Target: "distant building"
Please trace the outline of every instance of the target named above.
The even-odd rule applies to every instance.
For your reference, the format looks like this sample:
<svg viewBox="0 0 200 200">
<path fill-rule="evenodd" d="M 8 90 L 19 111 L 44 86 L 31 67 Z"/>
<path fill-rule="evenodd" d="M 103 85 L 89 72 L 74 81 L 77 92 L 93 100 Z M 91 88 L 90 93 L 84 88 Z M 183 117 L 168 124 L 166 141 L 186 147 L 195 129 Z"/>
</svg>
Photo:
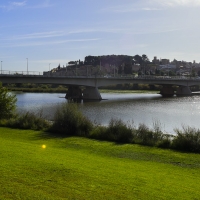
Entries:
<svg viewBox="0 0 200 200">
<path fill-rule="evenodd" d="M 164 64 L 166 65 L 159 65 L 159 69 L 161 70 L 166 69 L 171 70 L 175 70 L 176 69 L 176 65 L 168 64 Z"/>
<path fill-rule="evenodd" d="M 153 64 L 158 64 L 159 66 L 160 62 L 159 59 L 157 59 L 156 55 L 152 61 Z"/>
<path fill-rule="evenodd" d="M 166 65 L 170 63 L 170 60 L 168 59 L 161 59 L 161 63 L 162 65 Z"/>
<path fill-rule="evenodd" d="M 133 65 L 132 66 L 132 71 L 134 72 L 138 72 L 140 68 L 140 64 L 135 64 Z"/>
</svg>

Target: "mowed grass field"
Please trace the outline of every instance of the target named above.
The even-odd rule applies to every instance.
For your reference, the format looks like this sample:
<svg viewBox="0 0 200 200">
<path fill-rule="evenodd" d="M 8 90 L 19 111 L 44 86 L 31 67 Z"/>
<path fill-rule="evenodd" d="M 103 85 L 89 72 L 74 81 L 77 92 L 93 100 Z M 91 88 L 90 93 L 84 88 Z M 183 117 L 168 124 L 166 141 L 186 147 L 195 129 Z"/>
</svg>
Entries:
<svg viewBox="0 0 200 200">
<path fill-rule="evenodd" d="M 26 130 L 20 130 L 5 128 L 0 128 L 0 200 L 13 199 L 15 200 L 20 199 L 24 200 L 35 199 L 43 200 L 70 199 L 131 199 L 160 199 L 158 200 L 167 199 L 189 199 L 196 200 L 200 199 L 200 154 L 183 153 L 155 148 L 136 145 L 124 145 L 107 142 L 97 141 L 79 137 L 57 138 L 47 137 L 45 133 Z"/>
</svg>

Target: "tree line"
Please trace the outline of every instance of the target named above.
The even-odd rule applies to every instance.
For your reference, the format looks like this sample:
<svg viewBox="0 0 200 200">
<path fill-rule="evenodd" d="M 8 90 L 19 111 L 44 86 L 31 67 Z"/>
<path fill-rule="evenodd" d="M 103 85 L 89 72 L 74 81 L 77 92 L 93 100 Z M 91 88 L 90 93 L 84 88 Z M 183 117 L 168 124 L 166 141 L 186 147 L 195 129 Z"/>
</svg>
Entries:
<svg viewBox="0 0 200 200">
<path fill-rule="evenodd" d="M 92 56 L 90 55 L 85 57 L 84 64 L 97 65 L 103 65 L 108 64 L 117 66 L 121 66 L 123 64 L 138 64 L 143 65 L 144 63 L 148 63 L 149 61 L 148 57 L 144 54 L 142 56 L 138 55 L 133 56 L 123 55 L 110 55 L 96 56 Z"/>
</svg>

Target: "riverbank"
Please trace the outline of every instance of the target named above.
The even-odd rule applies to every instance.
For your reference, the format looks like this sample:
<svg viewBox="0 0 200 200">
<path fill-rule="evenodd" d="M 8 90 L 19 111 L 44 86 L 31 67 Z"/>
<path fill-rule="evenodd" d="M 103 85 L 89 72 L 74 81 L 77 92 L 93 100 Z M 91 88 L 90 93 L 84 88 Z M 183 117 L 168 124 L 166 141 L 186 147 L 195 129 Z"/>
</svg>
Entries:
<svg viewBox="0 0 200 200">
<path fill-rule="evenodd" d="M 67 90 L 67 88 L 63 89 L 63 88 L 58 89 L 60 88 L 50 88 L 46 89 L 40 88 L 8 88 L 10 91 L 15 92 L 20 92 L 35 93 L 62 93 L 66 94 Z"/>
<path fill-rule="evenodd" d="M 200 155 L 175 152 L 170 150 L 165 150 L 134 145 L 120 145 L 110 142 L 101 142 L 80 137 L 56 138 L 47 137 L 45 133 L 27 130 L 21 130 L 5 128 L 0 128 L 0 149 L 1 153 L 0 164 L 1 173 L 0 180 L 1 187 L 0 194 L 0 199 L 46 199 L 53 200 L 65 198 L 70 199 L 147 199 L 198 199 L 200 195 L 200 189 L 199 185 L 200 177 Z"/>
<path fill-rule="evenodd" d="M 64 89 L 60 88 L 62 89 L 54 88 L 45 89 L 39 88 L 9 88 L 10 91 L 15 92 L 21 92 L 38 93 L 62 93 L 66 94 L 67 90 L 67 88 Z M 151 90 L 126 90 L 120 89 L 122 90 L 116 89 L 99 89 L 99 92 L 102 93 L 132 93 L 141 94 L 139 93 L 154 94 L 159 93 L 159 91 Z"/>
<path fill-rule="evenodd" d="M 64 85 L 44 84 L 34 84 L 28 83 L 26 84 L 8 84 L 4 85 L 11 91 L 22 92 L 33 92 L 40 93 L 38 92 L 45 93 L 66 93 L 68 89 L 68 87 Z M 143 84 L 119 84 L 117 85 L 112 85 L 105 87 L 100 87 L 99 89 L 101 93 L 107 92 L 122 93 L 155 93 L 159 91 L 160 91 L 160 87 L 151 85 L 151 86 Z"/>
<path fill-rule="evenodd" d="M 158 94 L 159 92 L 160 91 L 152 90 L 126 90 L 112 89 L 100 89 L 99 92 L 102 93 L 118 93 L 131 94 L 135 94 L 133 93 L 138 94 Z"/>
</svg>

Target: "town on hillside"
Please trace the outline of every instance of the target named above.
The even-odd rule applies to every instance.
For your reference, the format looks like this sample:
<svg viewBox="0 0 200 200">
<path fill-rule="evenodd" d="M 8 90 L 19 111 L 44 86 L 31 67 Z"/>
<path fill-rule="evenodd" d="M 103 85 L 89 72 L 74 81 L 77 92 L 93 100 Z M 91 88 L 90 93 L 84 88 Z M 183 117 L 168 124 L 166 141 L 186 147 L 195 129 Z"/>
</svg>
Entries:
<svg viewBox="0 0 200 200">
<path fill-rule="evenodd" d="M 151 62 L 149 59 L 144 53 L 142 56 L 138 55 L 133 56 L 123 55 L 113 55 L 93 56 L 89 56 L 91 55 L 85 57 L 84 61 L 79 60 L 75 61 L 71 61 L 66 64 L 66 66 L 61 67 L 59 63 L 58 68 L 54 68 L 49 71 L 43 73 L 44 75 L 61 76 L 94 76 L 111 77 L 115 77 L 123 75 L 131 75 L 138 76 L 145 75 L 168 76 L 183 76 L 181 77 L 190 76 L 194 77 L 196 76 L 200 76 L 200 63 L 193 62 L 179 61 L 175 59 L 172 62 L 168 59 L 159 59 L 155 56 Z"/>
</svg>

